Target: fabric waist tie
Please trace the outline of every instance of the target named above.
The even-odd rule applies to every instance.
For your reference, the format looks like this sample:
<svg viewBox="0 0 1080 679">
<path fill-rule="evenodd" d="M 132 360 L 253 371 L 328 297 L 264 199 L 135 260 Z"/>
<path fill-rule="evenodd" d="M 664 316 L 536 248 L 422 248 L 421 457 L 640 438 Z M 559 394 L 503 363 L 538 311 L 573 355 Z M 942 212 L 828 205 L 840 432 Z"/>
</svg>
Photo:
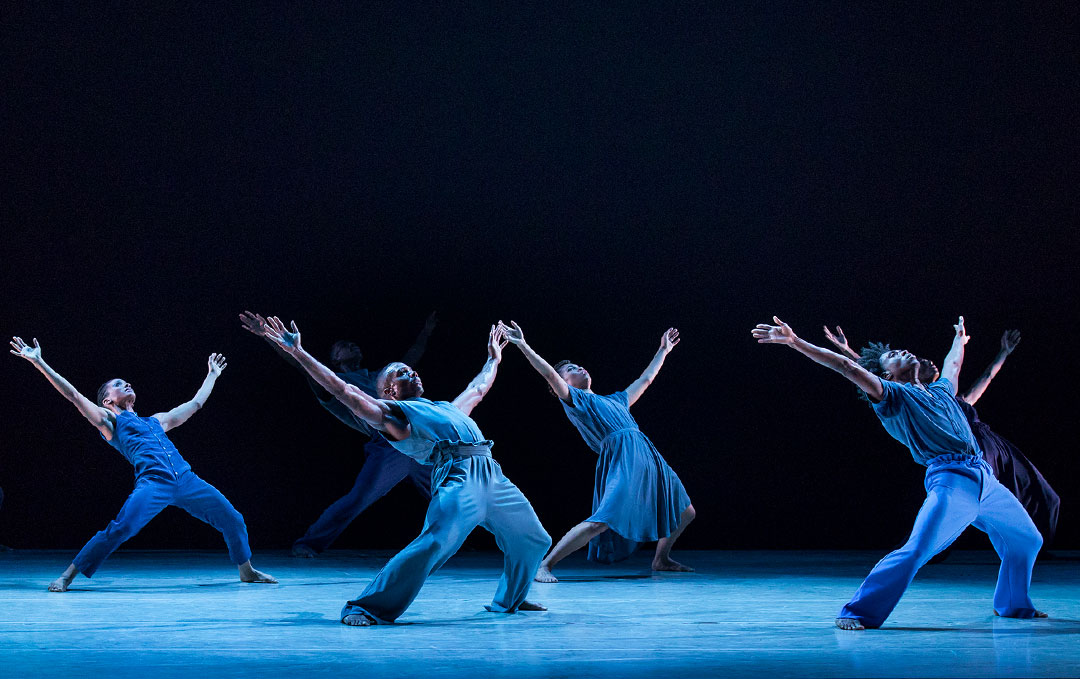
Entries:
<svg viewBox="0 0 1080 679">
<path fill-rule="evenodd" d="M 474 457 L 492 457 L 491 452 L 494 442 L 489 440 L 471 443 L 465 442 L 438 441 L 433 447 L 433 466 L 431 487 L 433 494 L 448 476 L 455 459 Z"/>
<path fill-rule="evenodd" d="M 640 429 L 632 427 L 626 427 L 628 428 L 619 429 L 614 431 L 610 433 L 602 439 L 601 444 L 601 448 L 613 438 L 619 435 L 624 434 L 629 432 L 640 433 Z"/>
</svg>

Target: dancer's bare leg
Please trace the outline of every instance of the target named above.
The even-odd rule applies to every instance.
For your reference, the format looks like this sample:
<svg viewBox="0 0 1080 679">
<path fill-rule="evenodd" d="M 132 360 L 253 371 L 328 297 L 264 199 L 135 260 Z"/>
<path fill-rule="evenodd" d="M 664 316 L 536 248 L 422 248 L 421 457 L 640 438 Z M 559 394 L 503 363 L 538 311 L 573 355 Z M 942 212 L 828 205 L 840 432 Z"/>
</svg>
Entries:
<svg viewBox="0 0 1080 679">
<path fill-rule="evenodd" d="M 696 512 L 691 504 L 681 515 L 678 527 L 672 534 L 658 541 L 652 567 L 654 571 L 692 572 L 694 569 L 677 562 L 670 558 L 670 552 L 675 542 L 687 526 L 696 517 Z"/>
<path fill-rule="evenodd" d="M 51 592 L 66 592 L 70 584 L 79 572 L 79 571 L 73 562 L 64 572 L 61 576 L 56 579 L 49 584 L 48 589 Z"/>
<path fill-rule="evenodd" d="M 552 583 L 558 581 L 552 574 L 551 570 L 556 564 L 570 554 L 576 551 L 585 545 L 594 537 L 608 529 L 608 524 L 586 521 L 579 524 L 566 533 L 542 562 L 534 578 L 534 581 Z"/>
<path fill-rule="evenodd" d="M 276 584 L 278 581 L 271 575 L 260 572 L 252 567 L 250 560 L 238 565 L 238 569 L 241 581 L 249 583 L 267 583 Z"/>
</svg>

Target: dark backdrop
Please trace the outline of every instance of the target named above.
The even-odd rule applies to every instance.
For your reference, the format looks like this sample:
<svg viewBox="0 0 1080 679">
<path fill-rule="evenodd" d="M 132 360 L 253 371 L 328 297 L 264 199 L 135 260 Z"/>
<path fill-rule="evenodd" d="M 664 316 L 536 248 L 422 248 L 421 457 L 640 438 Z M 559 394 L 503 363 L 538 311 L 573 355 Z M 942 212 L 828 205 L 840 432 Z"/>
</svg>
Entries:
<svg viewBox="0 0 1080 679">
<path fill-rule="evenodd" d="M 1080 547 L 1077 524 L 1076 365 L 1077 9 L 1074 3 L 943 3 L 937 8 L 772 3 L 641 5 L 518 3 L 353 3 L 193 9 L 186 3 L 97 2 L 94 8 L 11 1 L 2 9 L 3 332 L 41 339 L 47 360 L 86 394 L 117 375 L 134 383 L 144 415 L 172 406 L 194 394 L 211 351 L 225 352 L 230 364 L 207 406 L 173 438 L 198 473 L 218 486 L 246 516 L 255 549 L 287 546 L 330 502 L 352 486 L 362 440 L 317 407 L 299 376 L 236 322 L 244 308 L 298 319 L 308 347 L 321 357 L 338 337 L 356 338 L 376 366 L 399 356 L 433 308 L 442 319 L 419 366 L 431 398 L 453 398 L 481 366 L 488 324 L 500 318 L 521 321 L 533 346 L 550 360 L 569 357 L 589 367 L 601 393 L 621 389 L 641 372 L 670 324 L 685 338 L 633 413 L 687 485 L 700 516 L 681 543 L 688 548 L 885 548 L 904 538 L 922 498 L 921 472 L 845 381 L 788 350 L 753 344 L 748 330 L 776 313 L 812 342 L 822 339 L 822 323 L 842 323 L 853 339 L 883 338 L 941 361 L 957 314 L 965 314 L 972 338 L 961 384 L 967 386 L 996 352 L 1003 328 L 1020 327 L 1025 339 L 979 405 L 984 418 L 1033 458 L 1063 497 L 1059 547 Z M 28 364 L 2 359 L 0 541 L 19 547 L 77 547 L 111 519 L 131 488 L 131 469 Z M 494 389 L 475 413 L 505 470 L 525 490 L 554 538 L 589 514 L 595 460 L 520 354 L 510 348 Z M 425 505 L 403 486 L 353 524 L 340 547 L 398 547 L 418 532 Z M 218 547 L 215 531 L 170 508 L 129 544 L 139 547 Z"/>
</svg>

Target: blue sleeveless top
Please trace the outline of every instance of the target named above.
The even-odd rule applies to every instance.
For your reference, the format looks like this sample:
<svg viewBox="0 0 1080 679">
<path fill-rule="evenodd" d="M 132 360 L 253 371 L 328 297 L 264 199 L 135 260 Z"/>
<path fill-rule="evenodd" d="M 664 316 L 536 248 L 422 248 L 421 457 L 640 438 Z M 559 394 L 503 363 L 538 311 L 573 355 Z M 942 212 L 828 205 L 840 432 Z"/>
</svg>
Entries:
<svg viewBox="0 0 1080 679">
<path fill-rule="evenodd" d="M 406 400 L 389 402 L 401 410 L 411 426 L 411 437 L 403 441 L 388 440 L 395 449 L 423 464 L 432 464 L 436 462 L 436 445 L 440 443 L 454 444 L 458 443 L 475 444 L 485 442 L 485 438 L 472 418 L 451 403 L 444 401 L 434 402 L 424 398 L 415 398 Z"/>
<path fill-rule="evenodd" d="M 153 417 L 140 417 L 132 411 L 122 411 L 116 417 L 113 439 L 106 442 L 121 453 L 134 467 L 136 479 L 148 474 L 160 476 L 174 480 L 192 469 L 169 439 L 159 421 Z"/>
</svg>

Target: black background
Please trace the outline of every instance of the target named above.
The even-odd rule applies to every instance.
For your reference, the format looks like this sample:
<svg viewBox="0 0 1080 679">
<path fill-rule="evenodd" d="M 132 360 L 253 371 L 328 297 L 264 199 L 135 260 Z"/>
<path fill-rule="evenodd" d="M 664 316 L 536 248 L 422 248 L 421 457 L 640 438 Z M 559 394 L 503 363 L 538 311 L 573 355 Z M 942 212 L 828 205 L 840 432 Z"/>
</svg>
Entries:
<svg viewBox="0 0 1080 679">
<path fill-rule="evenodd" d="M 821 324 L 841 323 L 855 342 L 880 338 L 941 361 L 960 313 L 972 334 L 962 388 L 992 359 L 1004 328 L 1020 327 L 1025 339 L 979 405 L 983 419 L 1020 446 L 1059 490 L 1064 506 L 1057 547 L 1077 547 L 1076 334 L 1078 17 L 1075 3 L 943 3 L 938 7 L 758 3 L 608 4 L 303 3 L 264 8 L 116 2 L 84 7 L 10 1 L 2 11 L 2 128 L 3 322 L 7 334 L 40 338 L 46 360 L 89 396 L 109 377 L 132 381 L 142 415 L 171 407 L 195 393 L 212 350 L 230 361 L 206 408 L 172 436 L 186 458 L 245 514 L 255 550 L 286 546 L 354 481 L 362 439 L 319 409 L 299 377 L 235 319 L 244 308 L 298 320 L 307 347 L 322 358 L 335 338 L 355 338 L 376 366 L 401 355 L 433 308 L 442 319 L 419 366 L 430 398 L 453 398 L 482 365 L 489 323 L 516 318 L 542 356 L 584 363 L 602 394 L 623 388 L 645 368 L 667 326 L 679 326 L 684 338 L 633 413 L 685 483 L 700 516 L 681 541 L 684 548 L 887 548 L 904 538 L 923 496 L 922 473 L 842 378 L 783 348 L 756 345 L 748 330 L 776 313 L 810 341 L 822 341 Z M 0 417 L 0 481 L 8 496 L 0 517 L 0 542 L 27 548 L 76 548 L 114 516 L 131 487 L 131 469 L 28 364 L 10 356 L 0 363 L 6 402 Z M 509 347 L 495 387 L 475 414 L 509 477 L 522 487 L 555 539 L 590 512 L 594 458 L 519 353 Z M 399 547 L 419 531 L 425 503 L 402 486 L 354 522 L 336 547 Z M 134 547 L 220 547 L 218 534 L 172 507 L 128 544 Z M 471 538 L 474 547 L 494 546 L 487 534 Z M 961 544 L 989 546 L 975 533 Z"/>
</svg>

